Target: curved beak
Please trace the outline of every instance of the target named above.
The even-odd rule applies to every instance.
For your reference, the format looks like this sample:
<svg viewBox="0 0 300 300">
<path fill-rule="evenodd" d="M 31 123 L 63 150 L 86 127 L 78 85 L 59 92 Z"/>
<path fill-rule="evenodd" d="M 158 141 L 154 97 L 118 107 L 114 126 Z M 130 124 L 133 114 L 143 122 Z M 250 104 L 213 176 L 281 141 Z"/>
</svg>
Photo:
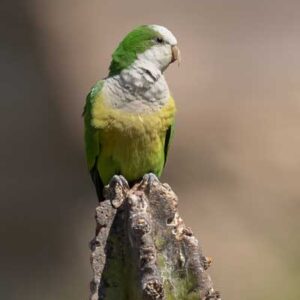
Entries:
<svg viewBox="0 0 300 300">
<path fill-rule="evenodd" d="M 178 66 L 180 65 L 181 61 L 181 56 L 180 51 L 177 45 L 173 45 L 175 46 L 172 46 L 171 51 L 172 49 L 172 58 L 171 62 L 172 64 L 175 60 L 176 61 L 178 62 Z"/>
</svg>

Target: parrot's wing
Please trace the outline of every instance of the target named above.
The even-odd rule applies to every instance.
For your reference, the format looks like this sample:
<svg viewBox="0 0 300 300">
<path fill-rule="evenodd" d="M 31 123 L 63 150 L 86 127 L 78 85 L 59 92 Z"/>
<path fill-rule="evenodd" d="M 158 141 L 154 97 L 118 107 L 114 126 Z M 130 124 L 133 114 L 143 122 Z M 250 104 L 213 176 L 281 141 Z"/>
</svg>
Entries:
<svg viewBox="0 0 300 300">
<path fill-rule="evenodd" d="M 165 142 L 164 147 L 164 165 L 166 164 L 168 153 L 171 141 L 172 141 L 174 135 L 175 123 L 175 118 L 172 123 L 166 132 Z"/>
<path fill-rule="evenodd" d="M 85 145 L 87 162 L 89 171 L 90 171 L 91 177 L 95 185 L 97 194 L 100 201 L 102 197 L 103 188 L 104 186 L 97 168 L 97 162 L 100 151 L 99 133 L 98 129 L 93 126 L 91 122 L 92 120 L 92 113 L 91 113 L 93 105 L 97 96 L 100 93 L 103 86 L 103 81 L 98 81 L 93 87 L 87 96 L 85 105 L 83 113 L 85 128 Z"/>
</svg>

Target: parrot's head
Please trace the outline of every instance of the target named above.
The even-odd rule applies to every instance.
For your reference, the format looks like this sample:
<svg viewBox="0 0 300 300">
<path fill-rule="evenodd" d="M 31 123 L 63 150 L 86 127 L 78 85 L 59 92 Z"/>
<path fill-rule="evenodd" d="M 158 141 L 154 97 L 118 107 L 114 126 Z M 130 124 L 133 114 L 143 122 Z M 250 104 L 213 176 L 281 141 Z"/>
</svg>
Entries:
<svg viewBox="0 0 300 300">
<path fill-rule="evenodd" d="M 157 25 L 143 25 L 136 28 L 128 34 L 122 41 L 112 55 L 112 61 L 109 68 L 109 75 L 113 76 L 121 73 L 124 69 L 128 69 L 138 63 L 139 67 L 143 69 L 147 72 L 155 69 L 157 71 L 163 72 L 172 62 L 176 61 L 180 62 L 180 53 L 175 36 L 165 27 Z"/>
</svg>

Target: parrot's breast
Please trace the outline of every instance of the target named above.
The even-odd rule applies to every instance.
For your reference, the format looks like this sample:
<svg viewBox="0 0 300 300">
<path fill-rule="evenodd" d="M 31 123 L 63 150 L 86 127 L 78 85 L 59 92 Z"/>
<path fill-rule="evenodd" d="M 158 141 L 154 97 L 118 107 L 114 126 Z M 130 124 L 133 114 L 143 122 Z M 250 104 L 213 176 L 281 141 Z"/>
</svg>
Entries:
<svg viewBox="0 0 300 300">
<path fill-rule="evenodd" d="M 127 180 L 132 181 L 136 180 L 142 177 L 145 173 L 152 172 L 160 176 L 164 165 L 164 150 L 166 134 L 167 131 L 174 122 L 175 106 L 173 98 L 169 97 L 168 101 L 159 111 L 143 113 L 134 113 L 108 106 L 99 95 L 95 100 L 92 111 L 92 118 L 91 123 L 93 127 L 98 129 L 99 133 L 100 149 L 100 154 L 98 160 L 98 169 L 104 184 L 107 184 L 111 177 L 115 174 L 122 174 Z"/>
</svg>

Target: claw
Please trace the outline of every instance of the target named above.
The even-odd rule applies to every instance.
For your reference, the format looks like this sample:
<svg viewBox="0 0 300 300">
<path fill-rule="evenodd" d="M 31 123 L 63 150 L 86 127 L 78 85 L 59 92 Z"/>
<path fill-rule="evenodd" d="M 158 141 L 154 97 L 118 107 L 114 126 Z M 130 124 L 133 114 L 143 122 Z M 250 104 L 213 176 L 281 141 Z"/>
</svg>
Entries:
<svg viewBox="0 0 300 300">
<path fill-rule="evenodd" d="M 126 179 L 121 175 L 114 175 L 110 181 L 109 186 L 110 190 L 112 190 L 113 194 L 110 196 L 111 202 L 114 208 L 119 208 L 122 204 L 126 196 L 125 196 L 128 191 L 129 187 L 129 185 Z"/>
<path fill-rule="evenodd" d="M 154 183 L 159 181 L 159 180 L 155 174 L 153 173 L 147 173 L 149 174 L 145 174 L 143 177 L 142 184 L 144 184 L 148 186 L 149 187 L 151 187 Z"/>
<path fill-rule="evenodd" d="M 124 176 L 120 175 L 119 176 L 119 177 L 122 183 L 123 183 L 123 187 L 129 189 L 129 185 L 127 181 Z"/>
<path fill-rule="evenodd" d="M 146 184 L 151 185 L 156 181 L 159 181 L 157 177 L 154 173 L 147 173 L 149 174 L 145 174 L 143 178 L 143 180 Z"/>
<path fill-rule="evenodd" d="M 121 175 L 114 175 L 110 181 L 109 185 L 114 186 L 119 185 L 123 188 L 129 189 L 129 185 L 126 179 Z"/>
</svg>

